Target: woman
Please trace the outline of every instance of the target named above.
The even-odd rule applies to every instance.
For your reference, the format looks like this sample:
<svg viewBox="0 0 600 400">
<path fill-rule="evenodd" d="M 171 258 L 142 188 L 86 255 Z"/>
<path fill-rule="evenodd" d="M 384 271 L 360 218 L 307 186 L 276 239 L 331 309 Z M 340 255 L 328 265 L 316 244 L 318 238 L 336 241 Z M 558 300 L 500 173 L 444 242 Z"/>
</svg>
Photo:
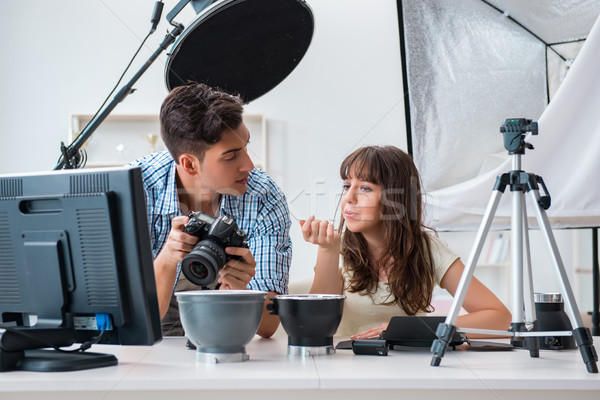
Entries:
<svg viewBox="0 0 600 400">
<path fill-rule="evenodd" d="M 344 315 L 337 335 L 358 339 L 377 337 L 386 328 L 391 317 L 398 315 L 420 315 L 433 311 L 431 302 L 434 286 L 438 285 L 454 295 L 463 272 L 464 266 L 459 257 L 452 253 L 433 231 L 424 225 L 419 173 L 410 156 L 394 146 L 371 146 L 358 149 L 347 157 L 341 165 L 340 174 L 344 182 L 341 203 L 342 218 L 338 231 L 327 220 L 319 221 L 313 216 L 301 223 L 304 240 L 318 245 L 317 259 L 311 293 L 346 294 Z M 485 329 L 507 330 L 511 319 L 510 312 L 489 289 L 473 276 L 462 307 L 469 313 L 458 317 L 455 326 Z"/>
</svg>

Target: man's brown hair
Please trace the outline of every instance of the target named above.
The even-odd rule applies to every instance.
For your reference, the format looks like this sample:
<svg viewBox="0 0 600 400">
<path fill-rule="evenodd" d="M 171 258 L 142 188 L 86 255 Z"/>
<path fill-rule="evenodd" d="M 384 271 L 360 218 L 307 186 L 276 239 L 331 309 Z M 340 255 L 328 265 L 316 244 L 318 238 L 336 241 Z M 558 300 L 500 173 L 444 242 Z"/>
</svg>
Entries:
<svg viewBox="0 0 600 400">
<path fill-rule="evenodd" d="M 192 154 L 202 160 L 206 149 L 219 141 L 226 130 L 235 130 L 242 124 L 243 101 L 240 97 L 229 94 L 219 89 L 213 88 L 201 83 L 192 83 L 172 89 L 163 102 L 160 112 L 161 136 L 167 148 L 176 162 L 181 154 L 186 153 Z"/>
</svg>

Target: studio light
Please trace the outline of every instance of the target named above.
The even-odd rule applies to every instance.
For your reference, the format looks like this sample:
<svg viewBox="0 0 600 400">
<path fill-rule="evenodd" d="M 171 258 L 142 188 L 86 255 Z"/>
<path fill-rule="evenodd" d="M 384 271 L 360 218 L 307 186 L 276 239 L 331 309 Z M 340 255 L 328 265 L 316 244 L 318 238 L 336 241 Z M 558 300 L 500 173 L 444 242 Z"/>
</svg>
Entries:
<svg viewBox="0 0 600 400">
<path fill-rule="evenodd" d="M 223 0 L 194 5 L 198 15 L 176 41 L 166 63 L 165 78 L 167 89 L 187 84 L 191 81 L 200 82 L 239 94 L 248 102 L 260 97 L 278 85 L 294 70 L 308 49 L 312 38 L 314 27 L 312 12 L 305 2 L 300 0 Z"/>
</svg>

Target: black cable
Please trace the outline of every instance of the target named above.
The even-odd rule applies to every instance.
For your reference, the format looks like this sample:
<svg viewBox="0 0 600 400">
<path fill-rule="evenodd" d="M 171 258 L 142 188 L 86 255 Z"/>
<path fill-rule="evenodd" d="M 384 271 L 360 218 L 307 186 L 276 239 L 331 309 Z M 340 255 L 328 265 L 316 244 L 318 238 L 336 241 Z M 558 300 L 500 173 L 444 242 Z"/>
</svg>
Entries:
<svg viewBox="0 0 600 400">
<path fill-rule="evenodd" d="M 83 352 L 90 348 L 93 344 L 95 344 L 99 343 L 103 336 L 106 331 L 101 331 L 99 335 L 86 342 L 82 343 L 79 348 L 70 350 L 65 350 L 58 347 L 53 347 L 54 350 L 61 352 L 68 353 L 79 352 Z"/>
<path fill-rule="evenodd" d="M 17 335 L 29 340 L 34 341 L 40 344 L 40 348 L 51 348 L 57 351 L 64 352 L 82 352 L 90 348 L 94 344 L 99 343 L 103 336 L 106 330 L 100 331 L 99 335 L 91 338 L 90 340 L 81 344 L 79 348 L 70 350 L 66 350 L 62 349 L 49 341 L 44 339 L 44 336 L 40 337 L 41 336 L 35 334 L 35 330 L 19 329 L 11 329 L 17 326 L 11 325 L 0 324 L 0 328 L 6 329 L 10 330 L 11 335 Z"/>
</svg>

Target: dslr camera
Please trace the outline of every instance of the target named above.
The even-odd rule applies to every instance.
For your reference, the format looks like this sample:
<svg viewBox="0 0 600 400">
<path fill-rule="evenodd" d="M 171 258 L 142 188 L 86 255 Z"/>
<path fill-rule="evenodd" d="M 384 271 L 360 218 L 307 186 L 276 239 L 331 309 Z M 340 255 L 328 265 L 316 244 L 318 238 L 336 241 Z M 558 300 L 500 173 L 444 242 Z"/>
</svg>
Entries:
<svg viewBox="0 0 600 400">
<path fill-rule="evenodd" d="M 248 248 L 246 235 L 236 224 L 234 217 L 227 215 L 213 217 L 202 212 L 190 212 L 188 215 L 190 219 L 186 225 L 185 232 L 201 238 L 190 253 L 184 257 L 181 263 L 182 272 L 187 279 L 194 284 L 203 287 L 208 287 L 217 281 L 219 271 L 229 259 L 242 259 L 238 256 L 229 255 L 223 250 L 227 247 L 243 247 Z"/>
</svg>

